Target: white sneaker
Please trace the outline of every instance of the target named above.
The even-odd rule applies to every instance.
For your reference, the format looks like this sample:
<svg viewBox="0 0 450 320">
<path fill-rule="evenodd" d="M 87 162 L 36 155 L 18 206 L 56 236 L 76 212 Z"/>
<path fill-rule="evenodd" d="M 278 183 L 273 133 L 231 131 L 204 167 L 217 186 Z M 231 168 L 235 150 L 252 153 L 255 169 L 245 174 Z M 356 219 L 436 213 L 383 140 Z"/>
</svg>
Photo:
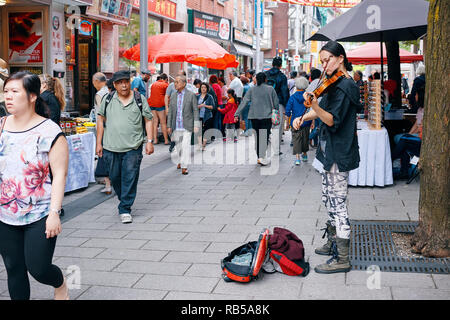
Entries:
<svg viewBox="0 0 450 320">
<path fill-rule="evenodd" d="M 266 158 L 262 158 L 260 161 L 260 163 L 262 166 L 266 166 L 270 164 L 270 160 Z"/>
<path fill-rule="evenodd" d="M 104 194 L 110 195 L 112 193 L 112 189 L 110 186 L 109 188 L 107 187 L 104 188 L 99 191 L 102 193 L 106 193 Z"/>
<path fill-rule="evenodd" d="M 132 221 L 132 216 L 129 214 L 120 214 L 120 218 L 122 223 L 126 224 L 127 223 L 131 223 Z"/>
</svg>

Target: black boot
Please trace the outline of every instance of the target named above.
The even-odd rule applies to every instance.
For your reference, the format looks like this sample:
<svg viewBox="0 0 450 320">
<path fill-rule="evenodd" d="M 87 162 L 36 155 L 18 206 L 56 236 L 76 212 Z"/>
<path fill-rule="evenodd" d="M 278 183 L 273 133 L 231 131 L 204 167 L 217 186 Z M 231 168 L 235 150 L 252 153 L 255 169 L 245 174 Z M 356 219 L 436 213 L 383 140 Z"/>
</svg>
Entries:
<svg viewBox="0 0 450 320">
<path fill-rule="evenodd" d="M 327 243 L 322 246 L 323 247 L 317 248 L 315 249 L 315 253 L 321 255 L 332 255 L 332 243 L 336 237 L 336 227 L 331 225 L 331 221 L 327 221 L 326 223 L 326 227 L 320 230 L 324 230 L 324 234 L 323 234 L 322 238 L 325 238 L 326 235 L 328 239 Z"/>
<path fill-rule="evenodd" d="M 332 273 L 347 272 L 351 270 L 349 255 L 350 239 L 344 239 L 336 237 L 335 241 L 332 245 L 333 257 L 323 264 L 316 266 L 314 270 L 318 273 L 328 274 Z"/>
</svg>

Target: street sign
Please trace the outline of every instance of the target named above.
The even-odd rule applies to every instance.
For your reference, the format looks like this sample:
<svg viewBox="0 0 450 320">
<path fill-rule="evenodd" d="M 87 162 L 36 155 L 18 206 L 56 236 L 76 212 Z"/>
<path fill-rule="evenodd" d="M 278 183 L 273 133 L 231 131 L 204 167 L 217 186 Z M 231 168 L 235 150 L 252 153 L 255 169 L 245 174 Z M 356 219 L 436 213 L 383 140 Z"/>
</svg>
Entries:
<svg viewBox="0 0 450 320">
<path fill-rule="evenodd" d="M 254 2 L 254 13 L 255 11 L 254 18 L 254 29 L 257 29 L 257 13 L 256 15 L 257 9 L 257 5 L 259 1 L 260 7 L 259 12 L 260 13 L 259 18 L 260 16 L 260 31 L 262 35 L 264 28 L 264 1 L 260 1 L 261 0 L 256 1 L 256 0 Z"/>
<path fill-rule="evenodd" d="M 294 66 L 300 66 L 300 55 L 295 55 L 293 56 Z"/>
</svg>

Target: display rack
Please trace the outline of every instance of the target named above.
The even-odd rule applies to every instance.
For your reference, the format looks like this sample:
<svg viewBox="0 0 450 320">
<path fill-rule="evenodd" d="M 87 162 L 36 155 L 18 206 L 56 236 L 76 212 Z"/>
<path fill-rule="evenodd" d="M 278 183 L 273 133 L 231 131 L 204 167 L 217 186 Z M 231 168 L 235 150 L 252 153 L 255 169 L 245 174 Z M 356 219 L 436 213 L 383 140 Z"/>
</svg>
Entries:
<svg viewBox="0 0 450 320">
<path fill-rule="evenodd" d="M 381 80 L 374 80 L 367 83 L 367 102 L 368 120 L 369 128 L 375 130 L 381 130 L 381 122 L 383 118 L 383 113 L 382 115 L 383 110 L 382 105 L 383 107 L 383 102 L 382 87 Z"/>
</svg>

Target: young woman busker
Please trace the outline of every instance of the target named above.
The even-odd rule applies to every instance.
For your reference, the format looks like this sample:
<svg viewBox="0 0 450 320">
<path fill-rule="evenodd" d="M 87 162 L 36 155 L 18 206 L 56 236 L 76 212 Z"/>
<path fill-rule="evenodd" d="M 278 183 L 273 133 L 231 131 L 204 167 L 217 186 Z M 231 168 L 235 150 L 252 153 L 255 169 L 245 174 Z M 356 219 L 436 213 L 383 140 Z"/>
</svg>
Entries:
<svg viewBox="0 0 450 320">
<path fill-rule="evenodd" d="M 348 190 L 348 181 L 349 171 L 358 167 L 360 158 L 357 136 L 356 115 L 359 105 L 359 89 L 347 72 L 352 70 L 352 64 L 348 62 L 344 48 L 338 42 L 330 41 L 321 48 L 320 56 L 325 74 L 324 77 L 330 78 L 333 76 L 342 74 L 337 81 L 330 85 L 319 104 L 314 93 L 310 105 L 312 110 L 303 117 L 296 118 L 293 123 L 294 128 L 298 130 L 303 122 L 320 118 L 323 122 L 320 127 L 319 144 L 313 166 L 322 173 L 322 200 L 328 212 L 328 218 L 325 231 L 328 235 L 328 241 L 324 246 L 315 250 L 317 254 L 334 256 L 325 263 L 318 265 L 314 270 L 319 273 L 349 272 L 351 268 L 349 257 L 350 227 L 346 202 Z M 304 96 L 307 101 L 312 93 L 304 92 Z"/>
<path fill-rule="evenodd" d="M 69 152 L 67 142 L 59 126 L 47 117 L 48 113 L 40 95 L 41 83 L 38 76 L 27 72 L 17 72 L 6 80 L 4 88 L 6 107 L 10 115 L 0 120 L 0 252 L 6 268 L 9 293 L 12 300 L 29 300 L 30 294 L 29 272 L 38 282 L 55 287 L 55 299 L 68 299 L 68 288 L 61 269 L 52 264 L 52 260 L 57 237 L 61 232 L 60 212 L 63 198 L 68 165 Z"/>
</svg>

